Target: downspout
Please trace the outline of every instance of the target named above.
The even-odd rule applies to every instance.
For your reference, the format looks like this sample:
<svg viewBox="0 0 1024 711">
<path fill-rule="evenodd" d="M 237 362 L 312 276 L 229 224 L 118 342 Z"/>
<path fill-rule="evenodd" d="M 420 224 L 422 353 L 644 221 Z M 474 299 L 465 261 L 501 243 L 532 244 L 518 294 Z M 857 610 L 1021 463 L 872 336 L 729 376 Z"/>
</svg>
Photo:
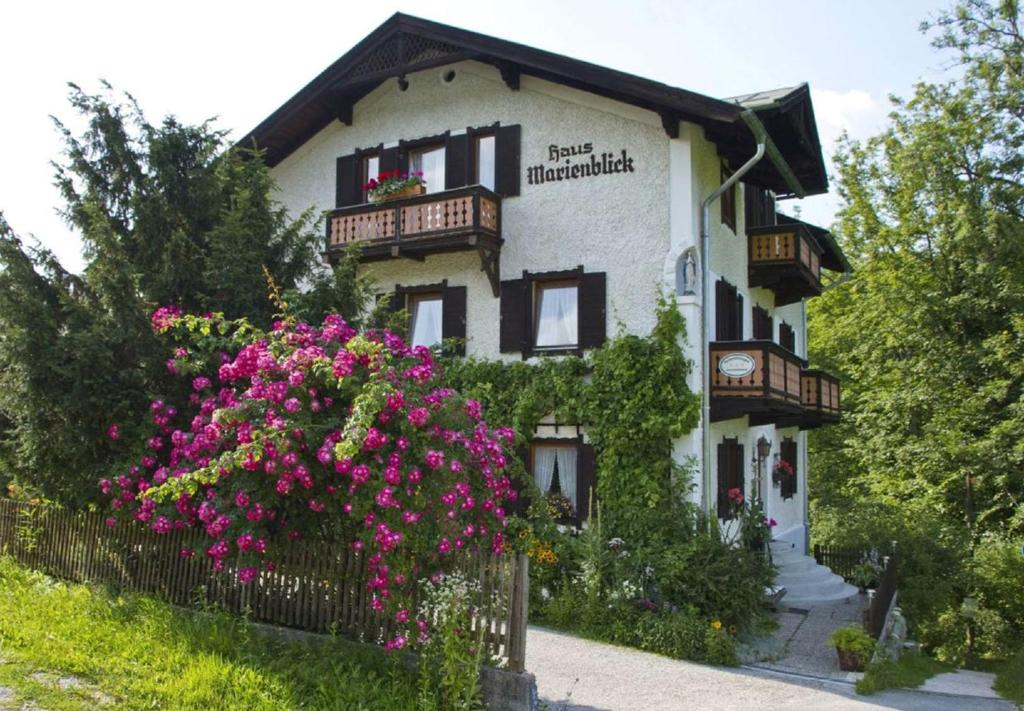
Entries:
<svg viewBox="0 0 1024 711">
<path fill-rule="evenodd" d="M 738 182 L 760 161 L 767 155 L 795 195 L 802 197 L 806 194 L 798 180 L 769 136 L 765 127 L 752 110 L 743 110 L 741 117 L 751 131 L 757 145 L 754 155 L 749 159 L 723 183 L 702 201 L 700 230 L 701 240 L 700 250 L 701 266 L 701 326 L 703 343 L 701 348 L 702 380 L 703 389 L 702 396 L 702 501 L 705 512 L 712 513 L 711 485 L 712 481 L 711 469 L 710 396 L 709 347 L 711 340 L 711 323 L 708 317 L 709 303 L 711 205 Z"/>
</svg>

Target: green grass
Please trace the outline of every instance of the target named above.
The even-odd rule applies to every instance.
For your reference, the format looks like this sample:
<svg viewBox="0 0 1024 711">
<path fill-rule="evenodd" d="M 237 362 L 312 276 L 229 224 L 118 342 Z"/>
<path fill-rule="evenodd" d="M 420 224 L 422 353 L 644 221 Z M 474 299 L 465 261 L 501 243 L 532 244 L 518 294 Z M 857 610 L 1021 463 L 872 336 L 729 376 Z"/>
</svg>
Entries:
<svg viewBox="0 0 1024 711">
<path fill-rule="evenodd" d="M 856 691 L 860 694 L 872 694 L 886 689 L 897 688 L 915 688 L 921 686 L 927 679 L 944 672 L 953 671 L 954 667 L 917 652 L 906 652 L 898 660 L 882 659 L 868 666 L 862 679 L 857 682 Z"/>
<path fill-rule="evenodd" d="M 222 613 L 193 614 L 142 596 L 120 595 L 97 587 L 61 583 L 21 567 L 6 557 L 0 557 L 0 687 L 14 690 L 14 699 L 0 700 L 0 708 L 20 708 L 30 702 L 54 711 L 83 711 L 106 707 L 121 709 L 217 709 L 274 710 L 285 709 L 404 710 L 416 707 L 416 679 L 382 653 L 337 639 L 327 639 L 321 644 L 285 642 L 262 635 L 246 622 Z"/>
<path fill-rule="evenodd" d="M 994 688 L 1003 697 L 1016 703 L 1019 707 L 1024 708 L 1024 648 L 1007 660 L 997 665 L 995 669 L 996 677 Z"/>
</svg>

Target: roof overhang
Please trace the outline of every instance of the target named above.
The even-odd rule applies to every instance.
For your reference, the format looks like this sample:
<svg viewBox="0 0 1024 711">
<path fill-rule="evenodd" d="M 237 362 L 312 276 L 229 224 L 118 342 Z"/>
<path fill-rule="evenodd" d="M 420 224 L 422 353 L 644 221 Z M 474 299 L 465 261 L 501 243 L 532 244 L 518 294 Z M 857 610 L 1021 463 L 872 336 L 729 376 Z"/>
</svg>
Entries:
<svg viewBox="0 0 1024 711">
<path fill-rule="evenodd" d="M 239 141 L 236 145 L 263 150 L 266 164 L 275 166 L 335 119 L 351 126 L 354 105 L 387 79 L 471 59 L 495 66 L 510 89 L 518 90 L 521 75 L 536 77 L 656 112 L 670 138 L 678 136 L 680 120 L 701 125 L 733 168 L 740 164 L 755 150 L 751 132 L 741 118 L 744 109 L 752 108 L 768 130 L 783 157 L 809 195 L 827 190 L 823 167 L 806 84 L 771 105 L 746 105 L 740 100 L 722 100 L 531 47 L 403 14 L 396 13 L 321 73 Z M 787 180 L 766 160 L 747 179 L 784 196 L 790 194 Z M 817 146 L 818 156 L 810 155 Z"/>
</svg>

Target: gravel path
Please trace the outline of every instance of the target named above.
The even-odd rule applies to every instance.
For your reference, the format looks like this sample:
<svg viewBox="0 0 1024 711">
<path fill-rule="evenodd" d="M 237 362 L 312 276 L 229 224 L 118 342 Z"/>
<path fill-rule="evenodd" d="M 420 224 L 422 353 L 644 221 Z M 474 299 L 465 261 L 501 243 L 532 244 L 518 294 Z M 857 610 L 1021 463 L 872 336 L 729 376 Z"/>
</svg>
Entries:
<svg viewBox="0 0 1024 711">
<path fill-rule="evenodd" d="M 712 711 L 789 709 L 835 711 L 866 711 L 872 709 L 899 709 L 905 711 L 1011 711 L 1014 707 L 1006 701 L 945 696 L 914 691 L 890 691 L 867 697 L 856 697 L 851 684 L 745 668 L 733 669 L 705 666 L 581 639 L 562 633 L 530 627 L 527 642 L 527 669 L 536 675 L 540 698 L 554 711 L 677 711 L 693 709 Z"/>
</svg>

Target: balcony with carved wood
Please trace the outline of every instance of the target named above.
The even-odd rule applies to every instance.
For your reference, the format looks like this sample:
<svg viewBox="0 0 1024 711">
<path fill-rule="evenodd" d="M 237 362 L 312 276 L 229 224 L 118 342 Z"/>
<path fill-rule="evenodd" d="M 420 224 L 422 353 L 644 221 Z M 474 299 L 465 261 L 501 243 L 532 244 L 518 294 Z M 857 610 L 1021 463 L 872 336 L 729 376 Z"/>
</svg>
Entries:
<svg viewBox="0 0 1024 711">
<path fill-rule="evenodd" d="M 812 369 L 805 369 L 802 374 L 801 399 L 803 410 L 799 424 L 802 429 L 810 429 L 838 422 L 841 416 L 840 393 L 840 386 L 838 378 L 831 374 L 824 371 Z"/>
<path fill-rule="evenodd" d="M 751 287 L 766 287 L 775 293 L 775 307 L 797 302 L 804 298 L 816 296 L 822 292 L 820 272 L 822 249 L 806 226 L 801 223 L 758 226 L 748 228 L 748 280 Z"/>
<path fill-rule="evenodd" d="M 423 260 L 427 255 L 460 251 L 475 251 L 480 255 L 481 269 L 488 275 L 494 295 L 498 295 L 501 236 L 501 197 L 480 185 L 466 187 L 375 204 L 365 204 L 336 209 L 329 214 L 326 225 L 328 256 L 352 245 L 360 245 L 362 261 L 375 261 L 399 258 Z"/>
<path fill-rule="evenodd" d="M 711 417 L 712 422 L 750 416 L 750 424 L 769 424 L 788 417 L 799 416 L 802 412 L 802 386 L 801 375 L 804 363 L 799 357 L 775 343 L 767 340 L 746 341 L 718 341 L 710 343 L 710 395 Z"/>
</svg>

